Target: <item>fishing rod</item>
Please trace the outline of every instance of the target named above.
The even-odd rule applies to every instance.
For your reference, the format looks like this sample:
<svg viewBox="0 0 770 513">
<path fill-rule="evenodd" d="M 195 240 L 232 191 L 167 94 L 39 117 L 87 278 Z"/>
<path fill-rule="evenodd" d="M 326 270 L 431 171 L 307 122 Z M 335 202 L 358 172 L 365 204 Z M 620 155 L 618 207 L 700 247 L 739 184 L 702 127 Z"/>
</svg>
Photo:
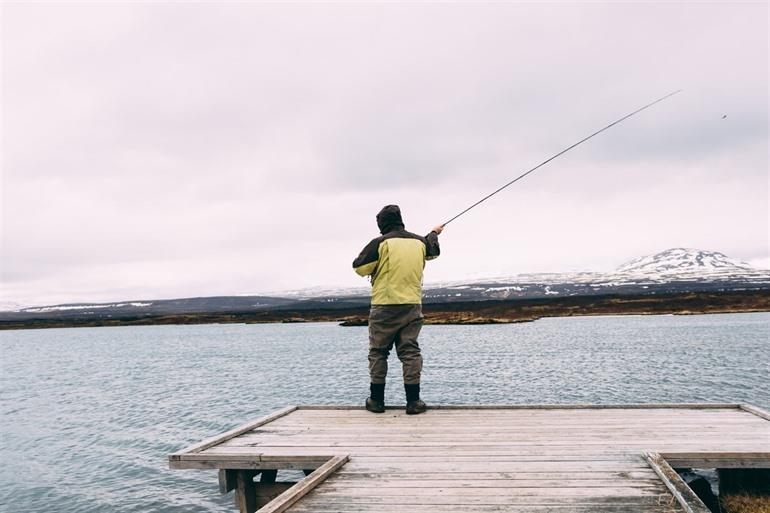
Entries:
<svg viewBox="0 0 770 513">
<path fill-rule="evenodd" d="M 554 155 L 505 184 L 468 207 L 441 225 L 442 228 L 448 224 L 485 201 L 508 187 L 558 157 L 597 135 L 642 111 L 682 91 L 683 90 L 679 89 L 664 96 L 622 117 L 597 131 L 575 143 Z"/>
</svg>

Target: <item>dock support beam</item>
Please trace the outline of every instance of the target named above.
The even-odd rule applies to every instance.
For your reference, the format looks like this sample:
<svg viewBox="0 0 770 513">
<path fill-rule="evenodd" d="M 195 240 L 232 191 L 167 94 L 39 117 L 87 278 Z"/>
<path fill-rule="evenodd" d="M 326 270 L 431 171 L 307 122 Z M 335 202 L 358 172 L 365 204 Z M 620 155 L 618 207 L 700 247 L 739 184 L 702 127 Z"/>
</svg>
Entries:
<svg viewBox="0 0 770 513">
<path fill-rule="evenodd" d="M 219 469 L 218 476 L 219 490 L 221 494 L 225 494 L 233 490 L 237 487 L 236 476 L 237 471 L 228 469 Z"/>
<path fill-rule="evenodd" d="M 236 480 L 235 501 L 240 513 L 255 513 L 258 509 L 256 493 L 256 486 L 254 482 L 254 478 L 258 471 L 252 470 L 236 470 Z"/>
<path fill-rule="evenodd" d="M 296 484 L 292 482 L 276 482 L 278 470 L 274 469 L 264 469 L 260 470 L 252 469 L 219 469 L 219 491 L 224 494 L 235 489 L 234 502 L 241 513 L 253 513 L 265 506 L 275 498 Z M 261 476 L 259 481 L 254 481 L 257 475 Z"/>
</svg>

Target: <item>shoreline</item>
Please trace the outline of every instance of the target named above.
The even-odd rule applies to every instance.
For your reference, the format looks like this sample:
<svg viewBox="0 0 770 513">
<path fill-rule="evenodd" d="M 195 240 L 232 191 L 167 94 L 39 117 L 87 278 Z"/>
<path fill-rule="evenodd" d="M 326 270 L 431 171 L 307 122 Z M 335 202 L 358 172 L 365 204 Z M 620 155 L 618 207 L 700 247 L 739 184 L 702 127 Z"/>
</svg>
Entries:
<svg viewBox="0 0 770 513">
<path fill-rule="evenodd" d="M 619 313 L 584 313 L 564 315 L 545 315 L 538 317 L 516 319 L 494 318 L 475 318 L 452 320 L 437 319 L 425 316 L 424 325 L 485 325 L 508 324 L 516 324 L 534 322 L 542 319 L 549 318 L 582 317 L 636 317 L 659 316 L 687 316 L 710 315 L 720 315 L 744 313 L 770 313 L 770 309 L 747 309 L 745 310 L 728 310 L 700 311 L 696 312 L 692 311 L 672 312 L 651 312 L 643 313 L 639 312 Z M 344 327 L 365 326 L 369 326 L 366 318 L 341 321 L 339 325 Z M 316 321 L 298 321 L 301 322 L 318 322 Z"/>
<path fill-rule="evenodd" d="M 423 303 L 423 310 L 426 325 L 474 325 L 507 324 L 530 322 L 546 317 L 594 316 L 607 315 L 696 315 L 718 313 L 770 312 L 770 290 L 722 292 L 698 292 L 666 294 L 580 296 L 440 303 Z M 279 309 L 233 312 L 199 312 L 116 317 L 43 317 L 0 321 L 0 330 L 151 325 L 178 325 L 201 324 L 337 322 L 347 326 L 366 326 L 369 305 L 340 308 Z"/>
</svg>

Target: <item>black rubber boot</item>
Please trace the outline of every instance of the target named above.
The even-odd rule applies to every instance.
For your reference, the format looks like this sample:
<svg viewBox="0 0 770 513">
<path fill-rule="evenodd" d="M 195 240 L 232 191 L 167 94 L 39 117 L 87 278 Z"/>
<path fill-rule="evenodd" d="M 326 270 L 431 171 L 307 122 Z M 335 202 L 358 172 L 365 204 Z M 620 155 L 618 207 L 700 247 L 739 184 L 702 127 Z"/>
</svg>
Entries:
<svg viewBox="0 0 770 513">
<path fill-rule="evenodd" d="M 380 384 L 370 383 L 370 397 L 366 401 L 365 405 L 367 410 L 374 413 L 381 413 L 385 412 L 384 397 L 385 384 Z"/>
<path fill-rule="evenodd" d="M 420 399 L 420 384 L 414 384 L 410 385 L 404 384 L 407 402 L 406 409 L 406 414 L 412 415 L 424 413 L 427 409 L 427 405 Z"/>
</svg>

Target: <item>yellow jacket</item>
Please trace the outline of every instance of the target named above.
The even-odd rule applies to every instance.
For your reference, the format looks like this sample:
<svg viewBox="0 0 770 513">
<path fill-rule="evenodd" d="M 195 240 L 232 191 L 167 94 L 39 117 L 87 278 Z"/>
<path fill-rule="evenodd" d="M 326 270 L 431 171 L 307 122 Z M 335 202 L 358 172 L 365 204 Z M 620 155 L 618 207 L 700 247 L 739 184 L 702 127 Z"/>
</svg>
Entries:
<svg viewBox="0 0 770 513">
<path fill-rule="evenodd" d="M 378 216 L 378 223 L 383 234 L 369 242 L 352 264 L 356 273 L 362 276 L 371 276 L 372 290 L 371 305 L 421 304 L 423 272 L 425 261 L 438 257 L 440 253 L 437 232 L 431 232 L 425 237 L 406 231 L 401 221 L 400 212 L 396 206 L 387 206 Z M 390 212 L 385 211 L 390 208 Z"/>
</svg>

